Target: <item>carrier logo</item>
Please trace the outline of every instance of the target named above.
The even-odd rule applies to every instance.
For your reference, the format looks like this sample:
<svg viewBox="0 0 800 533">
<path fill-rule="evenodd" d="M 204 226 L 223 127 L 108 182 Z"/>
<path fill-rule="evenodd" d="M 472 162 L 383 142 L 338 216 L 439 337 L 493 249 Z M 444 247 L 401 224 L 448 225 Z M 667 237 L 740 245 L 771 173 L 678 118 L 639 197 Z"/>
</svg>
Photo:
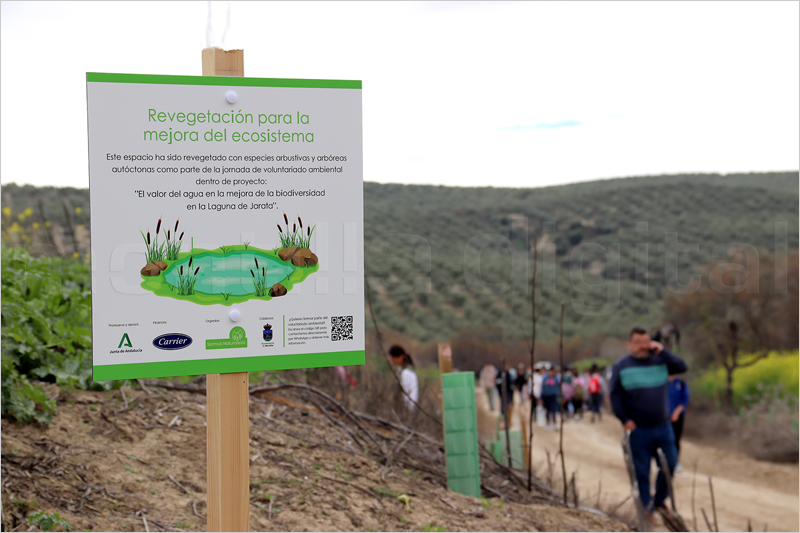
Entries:
<svg viewBox="0 0 800 533">
<path fill-rule="evenodd" d="M 164 334 L 157 337 L 153 340 L 153 344 L 156 348 L 164 350 L 175 350 L 182 349 L 192 344 L 192 338 L 187 335 L 179 333 L 167 333 L 169 334 Z"/>
</svg>

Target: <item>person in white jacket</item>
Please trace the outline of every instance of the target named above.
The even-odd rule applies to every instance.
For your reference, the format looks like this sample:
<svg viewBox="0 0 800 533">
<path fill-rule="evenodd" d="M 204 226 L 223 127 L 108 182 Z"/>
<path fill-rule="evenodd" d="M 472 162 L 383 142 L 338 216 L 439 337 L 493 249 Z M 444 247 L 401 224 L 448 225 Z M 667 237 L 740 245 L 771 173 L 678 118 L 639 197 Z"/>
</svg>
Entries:
<svg viewBox="0 0 800 533">
<path fill-rule="evenodd" d="M 399 345 L 394 345 L 389 350 L 389 355 L 394 365 L 398 367 L 397 373 L 402 388 L 405 394 L 403 394 L 403 401 L 406 408 L 409 413 L 413 413 L 418 402 L 419 390 L 418 378 L 414 370 L 414 364 L 410 355 Z"/>
<path fill-rule="evenodd" d="M 532 375 L 529 384 L 532 396 L 531 408 L 534 412 L 537 425 L 541 426 L 545 426 L 544 417 L 544 412 L 543 403 L 541 399 L 542 385 L 544 374 L 544 365 L 541 363 L 536 363 L 535 370 Z"/>
</svg>

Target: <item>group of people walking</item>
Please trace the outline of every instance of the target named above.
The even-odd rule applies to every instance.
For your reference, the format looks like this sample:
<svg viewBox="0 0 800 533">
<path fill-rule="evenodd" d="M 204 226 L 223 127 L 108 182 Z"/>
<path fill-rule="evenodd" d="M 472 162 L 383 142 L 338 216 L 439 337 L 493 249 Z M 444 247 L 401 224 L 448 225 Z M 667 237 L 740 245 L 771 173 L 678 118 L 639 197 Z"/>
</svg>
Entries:
<svg viewBox="0 0 800 533">
<path fill-rule="evenodd" d="M 672 514 L 665 504 L 668 489 L 664 472 L 660 471 L 656 481 L 655 496 L 650 493 L 650 469 L 659 449 L 663 451 L 671 475 L 681 468 L 678 461 L 685 414 L 689 399 L 688 385 L 678 376 L 688 370 L 686 362 L 666 348 L 671 336 L 679 339 L 676 329 L 665 335 L 659 331 L 651 332 L 637 326 L 630 330 L 626 344 L 629 353 L 622 357 L 609 370 L 593 365 L 585 371 L 566 367 L 562 370 L 548 363 L 539 363 L 533 368 L 520 364 L 516 369 L 507 363 L 503 369 L 487 363 L 480 372 L 479 383 L 486 394 L 490 410 L 494 413 L 496 406 L 507 421 L 514 405 L 515 391 L 523 404 L 530 401 L 531 416 L 535 415 L 538 423 L 548 429 L 555 427 L 559 420 L 573 419 L 580 420 L 589 413 L 592 421 L 600 420 L 607 400 L 626 433 L 636 474 L 640 502 L 647 513 L 648 521 L 652 521 L 655 512 Z M 400 345 L 390 347 L 389 355 L 397 370 L 397 377 L 404 395 L 403 401 L 407 411 L 414 412 L 419 395 L 419 386 L 412 358 Z"/>
<path fill-rule="evenodd" d="M 681 469 L 679 461 L 680 443 L 689 396 L 688 384 L 679 377 L 688 367 L 684 360 L 664 347 L 671 345 L 671 337 L 678 343 L 679 335 L 674 327 L 666 333 L 654 329 L 652 333 L 641 327 L 630 329 L 626 346 L 629 352 L 608 369 L 593 365 L 583 372 L 574 367 L 561 369 L 548 363 L 537 363 L 534 368 L 519 365 L 518 370 L 506 364 L 505 370 L 487 363 L 480 372 L 479 385 L 485 391 L 491 412 L 497 406 L 507 420 L 514 404 L 515 390 L 521 402 L 530 402 L 537 423 L 548 429 L 557 427 L 559 420 L 580 419 L 591 415 L 591 421 L 600 420 L 607 404 L 621 423 L 628 437 L 642 505 L 647 513 L 648 521 L 652 521 L 655 512 L 672 513 L 665 505 L 667 494 L 666 479 L 663 472 L 658 473 L 655 496 L 650 494 L 650 468 L 659 448 L 663 451 L 671 474 Z"/>
<path fill-rule="evenodd" d="M 514 405 L 515 391 L 520 402 L 524 404 L 530 403 L 536 423 L 549 429 L 557 426 L 558 420 L 557 414 L 563 409 L 565 418 L 581 420 L 585 414 L 590 415 L 592 423 L 597 419 L 601 419 L 606 399 L 607 381 L 603 374 L 603 370 L 596 365 L 581 372 L 575 368 L 565 367 L 563 374 L 560 368 L 549 363 L 536 363 L 533 369 L 520 364 L 517 369 L 508 364 L 504 370 L 487 363 L 480 373 L 479 381 L 487 396 L 490 411 L 498 410 L 507 417 Z"/>
</svg>

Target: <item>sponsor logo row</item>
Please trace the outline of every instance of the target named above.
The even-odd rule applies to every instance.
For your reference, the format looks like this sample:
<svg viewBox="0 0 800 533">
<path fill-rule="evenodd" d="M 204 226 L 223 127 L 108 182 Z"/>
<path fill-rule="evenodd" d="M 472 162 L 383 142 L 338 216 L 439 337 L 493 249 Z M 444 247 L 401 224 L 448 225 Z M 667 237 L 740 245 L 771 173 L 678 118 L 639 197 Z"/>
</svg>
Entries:
<svg viewBox="0 0 800 533">
<path fill-rule="evenodd" d="M 219 339 L 206 339 L 204 348 L 208 350 L 215 349 L 247 348 L 248 340 L 244 329 L 238 325 L 231 329 L 227 338 Z M 190 346 L 193 342 L 192 336 L 181 333 L 165 333 L 152 340 L 153 347 L 163 350 L 179 350 Z M 122 336 L 116 350 L 111 349 L 111 353 L 121 353 L 140 352 L 141 348 L 135 347 L 128 333 L 126 331 Z M 263 341 L 262 346 L 272 346 L 273 332 L 271 324 L 265 324 L 261 333 Z"/>
</svg>

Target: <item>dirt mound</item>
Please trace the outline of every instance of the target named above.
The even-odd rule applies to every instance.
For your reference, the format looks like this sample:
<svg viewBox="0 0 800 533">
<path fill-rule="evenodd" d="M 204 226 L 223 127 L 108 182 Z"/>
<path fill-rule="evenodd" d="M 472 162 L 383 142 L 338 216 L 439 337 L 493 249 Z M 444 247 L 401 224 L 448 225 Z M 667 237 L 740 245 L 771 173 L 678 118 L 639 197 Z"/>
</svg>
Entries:
<svg viewBox="0 0 800 533">
<path fill-rule="evenodd" d="M 477 499 L 456 494 L 445 489 L 442 443 L 398 425 L 374 417 L 337 411 L 306 391 L 276 387 L 250 396 L 250 526 L 252 530 L 306 531 L 337 530 L 455 531 L 622 530 L 623 524 L 583 510 L 563 508 L 547 502 L 553 494 L 537 486 L 532 495 L 521 489 L 518 481 L 484 459 L 481 464 L 485 498 Z M 19 426 L 8 420 L 2 420 L 3 530 L 28 529 L 26 514 L 31 511 L 56 512 L 77 530 L 128 531 L 198 531 L 206 529 L 206 458 L 205 395 L 153 388 L 148 391 L 127 389 L 109 392 L 60 392 L 58 412 L 51 426 Z M 408 496 L 408 506 L 400 497 Z"/>
</svg>

